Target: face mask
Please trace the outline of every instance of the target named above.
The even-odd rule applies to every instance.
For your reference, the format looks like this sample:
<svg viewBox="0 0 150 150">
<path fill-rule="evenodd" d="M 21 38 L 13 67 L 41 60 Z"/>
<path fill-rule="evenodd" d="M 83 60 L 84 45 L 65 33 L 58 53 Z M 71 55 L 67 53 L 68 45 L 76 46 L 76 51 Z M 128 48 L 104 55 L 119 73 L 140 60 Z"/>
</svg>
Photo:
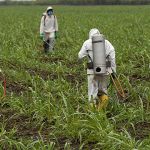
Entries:
<svg viewBox="0 0 150 150">
<path fill-rule="evenodd" d="M 50 16 L 53 15 L 53 11 L 51 10 L 50 9 L 47 13 L 49 17 Z"/>
</svg>

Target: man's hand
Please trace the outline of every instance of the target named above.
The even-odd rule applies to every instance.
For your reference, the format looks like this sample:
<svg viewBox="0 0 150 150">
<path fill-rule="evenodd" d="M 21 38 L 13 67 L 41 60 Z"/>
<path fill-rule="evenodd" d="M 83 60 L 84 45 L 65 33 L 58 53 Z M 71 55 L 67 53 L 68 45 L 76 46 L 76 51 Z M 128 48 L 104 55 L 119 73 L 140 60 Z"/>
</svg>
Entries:
<svg viewBox="0 0 150 150">
<path fill-rule="evenodd" d="M 40 33 L 40 39 L 44 40 L 43 39 L 44 37 L 44 33 Z"/>
</svg>

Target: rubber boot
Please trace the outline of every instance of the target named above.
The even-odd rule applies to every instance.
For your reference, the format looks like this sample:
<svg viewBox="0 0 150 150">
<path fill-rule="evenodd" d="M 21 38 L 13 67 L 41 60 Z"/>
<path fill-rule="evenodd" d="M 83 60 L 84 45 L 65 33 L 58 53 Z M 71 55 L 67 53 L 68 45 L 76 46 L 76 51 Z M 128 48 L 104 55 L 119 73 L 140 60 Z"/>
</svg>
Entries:
<svg viewBox="0 0 150 150">
<path fill-rule="evenodd" d="M 107 107 L 109 98 L 108 97 L 106 94 L 101 94 L 103 95 L 99 96 L 99 102 L 97 104 L 97 110 L 99 111 L 103 109 L 107 109 L 105 108 Z"/>
</svg>

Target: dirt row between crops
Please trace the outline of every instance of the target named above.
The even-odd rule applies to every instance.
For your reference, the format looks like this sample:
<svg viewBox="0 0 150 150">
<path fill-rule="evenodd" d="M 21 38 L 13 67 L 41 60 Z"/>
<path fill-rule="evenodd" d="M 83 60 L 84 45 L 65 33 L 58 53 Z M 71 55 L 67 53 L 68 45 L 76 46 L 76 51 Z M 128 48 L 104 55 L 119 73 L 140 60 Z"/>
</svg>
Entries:
<svg viewBox="0 0 150 150">
<path fill-rule="evenodd" d="M 13 92 L 19 95 L 20 95 L 21 92 L 29 91 L 29 87 L 30 87 L 34 88 L 33 87 L 31 83 L 24 83 L 21 81 L 15 82 L 17 81 L 11 81 L 11 78 L 10 80 L 8 76 L 8 81 L 6 76 L 6 83 L 7 81 L 6 86 L 7 92 Z M 35 68 L 36 69 L 28 69 L 28 73 L 32 76 L 38 76 L 42 78 L 44 80 L 55 80 L 60 79 L 59 75 L 53 74 L 47 71 L 43 70 L 39 70 Z M 72 84 L 72 86 L 76 85 L 77 84 L 83 84 L 81 83 L 85 80 L 82 76 L 81 78 L 76 74 L 63 74 L 61 78 Z"/>
<path fill-rule="evenodd" d="M 44 80 L 57 80 L 61 78 L 72 84 L 72 86 L 77 85 L 75 84 L 81 85 L 82 83 L 85 79 L 85 77 L 80 75 L 79 73 L 65 73 L 60 75 L 56 73 L 53 73 L 47 70 L 43 70 L 38 68 L 30 68 L 26 66 L 17 64 L 15 63 L 10 62 L 6 62 L 5 64 L 6 66 L 6 63 L 10 70 L 11 69 L 15 69 L 24 70 L 28 72 L 31 76 L 38 76 Z M 12 81 L 11 77 L 10 75 L 5 73 L 5 77 L 7 82 L 7 92 L 11 93 L 12 92 L 18 94 L 16 95 L 20 95 L 22 92 L 29 91 L 29 87 L 32 87 L 31 83 L 25 83 L 22 81 Z M 50 58 L 46 58 L 48 57 L 44 58 L 40 58 L 41 61 L 50 61 Z M 52 61 L 60 61 L 60 59 L 58 58 L 53 58 L 54 60 Z M 2 83 L 2 81 L 4 77 L 0 74 L 0 80 Z M 1 60 L 0 59 L 0 64 L 1 64 L 5 63 Z M 72 64 L 70 64 L 71 66 L 69 67 L 72 67 Z"/>
<path fill-rule="evenodd" d="M 52 141 L 56 143 L 56 147 L 59 147 L 59 149 L 63 149 L 65 145 L 66 142 L 70 143 L 70 146 L 74 149 L 78 149 L 80 143 L 78 139 L 68 139 L 68 138 L 64 136 L 60 136 L 55 140 L 56 139 L 52 139 L 50 140 L 49 135 L 53 130 L 53 126 L 55 125 L 55 121 L 49 122 L 45 119 L 43 122 L 43 127 L 39 126 L 35 119 L 32 119 L 32 116 L 28 116 L 20 114 L 13 110 L 8 108 L 1 108 L 0 111 L 0 123 L 5 123 L 5 125 L 4 127 L 7 132 L 9 132 L 13 129 L 17 130 L 16 131 L 14 134 L 13 138 L 16 139 L 16 140 L 21 138 L 26 139 L 31 139 L 34 141 L 35 141 L 42 138 L 42 140 L 46 143 L 50 141 L 53 142 Z M 97 143 L 95 142 L 88 142 L 84 147 L 90 149 Z"/>
<path fill-rule="evenodd" d="M 14 134 L 14 138 L 16 139 L 23 138 L 37 140 L 41 138 L 42 136 L 43 141 L 47 142 L 50 141 L 49 136 L 49 135 L 53 130 L 53 126 L 55 125 L 55 121 L 49 122 L 47 122 L 46 118 L 43 122 L 43 127 L 41 128 L 34 119 L 33 120 L 31 115 L 30 117 L 28 116 L 19 114 L 15 111 L 11 109 L 7 108 L 6 109 L 2 108 L 4 109 L 0 109 L 0 122 L 5 122 L 5 130 L 8 132 L 12 130 L 12 129 L 16 129 L 16 133 Z M 150 122 L 145 122 L 140 122 L 134 123 L 134 130 L 133 127 L 128 127 L 128 131 L 131 135 L 133 137 L 137 140 L 142 140 L 148 137 L 149 137 L 150 131 Z M 70 146 L 74 148 L 78 148 L 80 143 L 78 139 L 68 139 L 67 137 L 61 136 L 56 140 L 50 140 L 56 142 L 56 145 L 63 148 L 66 142 L 70 143 Z M 120 132 L 122 131 L 126 124 L 125 122 L 117 123 L 118 129 L 116 129 Z M 95 142 L 90 142 L 86 144 L 84 148 L 93 148 L 93 146 L 97 143 Z"/>
<path fill-rule="evenodd" d="M 145 76 L 143 76 L 136 74 L 134 74 L 129 77 L 130 81 L 134 83 L 134 82 L 138 80 L 145 81 L 150 81 L 150 75 L 149 77 Z"/>
<path fill-rule="evenodd" d="M 59 79 L 60 77 L 73 84 L 78 82 L 80 83 L 84 80 L 84 76 L 83 78 L 80 74 L 74 73 L 68 73 L 68 74 L 66 73 L 59 75 L 55 73 L 51 73 L 50 71 L 43 70 L 35 68 L 28 68 L 27 70 L 30 75 L 34 76 L 38 75 L 39 76 L 44 80 L 49 80 L 47 79 L 52 80 Z"/>
<path fill-rule="evenodd" d="M 146 121 L 138 122 L 136 122 L 129 126 L 129 124 L 127 127 L 128 122 L 127 124 L 128 121 L 127 120 L 123 120 L 123 121 L 116 123 L 116 129 L 118 132 L 122 132 L 123 131 L 124 133 L 124 128 L 126 128 L 128 132 L 129 134 L 130 132 L 131 137 L 135 138 L 135 140 L 142 140 L 149 137 L 150 133 L 150 122 Z"/>
<path fill-rule="evenodd" d="M 45 70 L 37 68 L 30 68 L 23 64 L 18 64 L 14 62 L 13 63 L 10 61 L 4 61 L 0 59 L 0 64 L 3 65 L 5 64 L 6 65 L 10 68 L 8 69 L 14 69 L 18 68 L 22 70 L 24 69 L 25 70 L 32 76 L 36 76 L 37 75 L 43 79 L 44 80 L 54 80 L 60 78 L 60 77 L 57 73 L 53 73 L 47 70 Z M 77 67 L 78 66 L 77 62 L 74 62 L 70 63 L 68 61 L 63 58 L 59 57 L 40 57 L 38 58 L 40 62 L 44 63 L 59 62 L 66 63 L 67 64 L 63 64 L 65 65 L 69 68 Z M 79 73 L 64 73 L 66 74 L 61 74 L 61 77 L 66 80 L 66 81 L 71 83 L 74 84 L 78 82 L 79 84 L 83 82 L 84 79 L 85 81 L 85 77 Z M 135 74 L 129 77 L 130 81 L 134 83 L 137 80 L 147 81 L 150 80 L 150 77 L 145 77 Z M 20 91 L 23 89 L 19 87 L 19 84 L 13 83 L 11 83 L 12 87 L 14 85 L 17 89 L 21 89 Z M 22 85 L 21 87 L 23 87 Z"/>
</svg>

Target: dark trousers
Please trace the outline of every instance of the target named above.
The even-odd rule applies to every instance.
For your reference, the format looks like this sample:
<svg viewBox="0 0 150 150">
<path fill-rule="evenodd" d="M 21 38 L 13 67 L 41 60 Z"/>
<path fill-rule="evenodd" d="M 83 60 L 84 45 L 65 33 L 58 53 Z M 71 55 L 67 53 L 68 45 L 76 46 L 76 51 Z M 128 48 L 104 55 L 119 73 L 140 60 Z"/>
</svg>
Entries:
<svg viewBox="0 0 150 150">
<path fill-rule="evenodd" d="M 45 54 L 46 53 L 50 50 L 49 49 L 50 40 L 49 39 L 46 41 L 45 40 L 43 44 L 44 50 Z"/>
</svg>

